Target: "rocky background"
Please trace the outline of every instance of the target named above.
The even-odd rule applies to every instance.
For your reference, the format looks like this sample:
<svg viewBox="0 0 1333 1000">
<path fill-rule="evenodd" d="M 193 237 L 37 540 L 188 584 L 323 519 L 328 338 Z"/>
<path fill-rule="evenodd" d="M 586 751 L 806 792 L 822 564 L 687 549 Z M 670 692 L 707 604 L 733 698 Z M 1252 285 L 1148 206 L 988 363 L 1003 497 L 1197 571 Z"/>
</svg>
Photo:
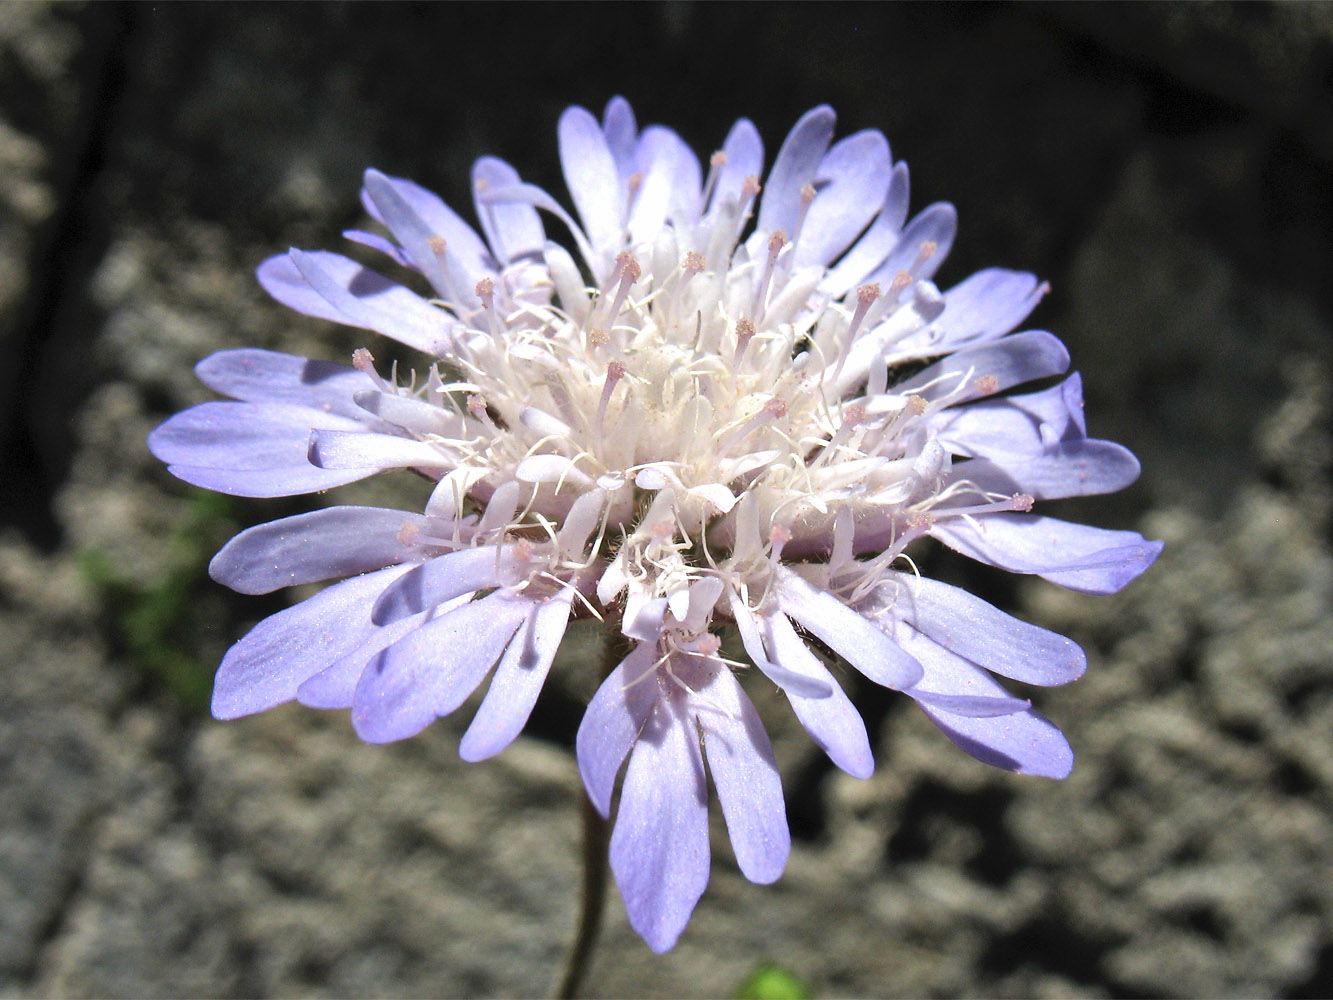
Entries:
<svg viewBox="0 0 1333 1000">
<path fill-rule="evenodd" d="M 712 883 L 679 947 L 658 959 L 630 932 L 615 898 L 587 992 L 602 996 L 729 996 L 759 962 L 778 961 L 822 996 L 1326 996 L 1333 991 L 1333 672 L 1330 379 L 1333 357 L 1333 6 L 1312 4 L 1087 6 L 505 6 L 0 4 L 0 930 L 0 994 L 20 996 L 456 996 L 540 994 L 549 986 L 574 917 L 578 784 L 567 744 L 585 688 L 551 689 L 528 737 L 488 765 L 461 764 L 452 720 L 391 748 L 360 745 L 344 716 L 287 708 L 224 726 L 205 711 L 211 672 L 227 645 L 286 599 L 235 598 L 205 577 L 206 558 L 237 528 L 299 510 L 301 501 L 226 501 L 174 482 L 145 451 L 144 435 L 171 412 L 207 397 L 190 367 L 213 350 L 253 344 L 342 361 L 360 341 L 354 333 L 288 313 L 262 296 L 253 267 L 286 246 L 333 247 L 360 215 L 354 192 L 365 165 L 413 177 L 464 207 L 469 162 L 492 151 L 559 193 L 554 127 L 563 106 L 628 95 L 642 121 L 672 124 L 706 156 L 737 116 L 753 117 L 773 151 L 799 113 L 824 100 L 840 111 L 840 134 L 878 126 L 913 167 L 915 206 L 952 199 L 963 222 L 943 283 L 992 263 L 1038 271 L 1055 287 L 1032 321 L 1063 336 L 1085 378 L 1092 432 L 1130 445 L 1146 470 L 1135 489 L 1060 512 L 1166 539 L 1165 555 L 1117 599 L 1088 599 L 939 557 L 930 569 L 1082 642 L 1092 664 L 1081 683 L 1037 695 L 1079 754 L 1074 775 L 1062 784 L 993 772 L 957 751 L 904 699 L 857 693 L 875 731 L 879 773 L 866 783 L 833 772 L 768 699 L 797 843 L 785 879 L 764 889 L 739 877 L 719 827 Z"/>
</svg>

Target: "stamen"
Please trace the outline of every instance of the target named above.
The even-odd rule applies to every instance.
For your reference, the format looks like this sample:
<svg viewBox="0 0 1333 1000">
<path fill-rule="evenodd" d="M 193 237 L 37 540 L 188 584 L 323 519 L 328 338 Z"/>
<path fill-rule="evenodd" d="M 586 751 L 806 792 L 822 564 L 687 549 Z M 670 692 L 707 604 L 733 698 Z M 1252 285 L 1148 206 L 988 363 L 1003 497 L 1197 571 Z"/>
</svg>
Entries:
<svg viewBox="0 0 1333 1000">
<path fill-rule="evenodd" d="M 758 317 L 762 317 L 769 286 L 777 259 L 787 241 L 785 231 L 777 230 L 768 239 L 768 254 L 761 280 L 756 288 L 752 304 L 751 312 Z"/>
<path fill-rule="evenodd" d="M 733 358 L 733 369 L 738 366 L 756 332 L 755 324 L 746 317 L 742 317 L 737 321 L 735 330 L 736 342 L 736 348 Z"/>
<path fill-rule="evenodd" d="M 706 210 L 709 205 L 721 168 L 727 164 L 728 160 L 727 154 L 720 150 L 713 153 L 709 162 L 709 170 L 703 191 L 700 204 L 702 209 Z"/>
<path fill-rule="evenodd" d="M 840 351 L 833 375 L 835 382 L 840 375 L 857 335 L 859 328 L 871 306 L 881 297 L 880 287 L 877 283 L 872 282 L 860 286 L 857 290 L 857 305 L 851 320 Z"/>
<path fill-rule="evenodd" d="M 638 280 L 642 273 L 642 269 L 636 258 L 629 250 L 621 252 L 616 259 L 617 266 L 616 271 L 619 281 L 619 286 L 606 318 L 608 323 L 613 326 L 615 319 L 619 314 L 631 286 Z"/>
<path fill-rule="evenodd" d="M 599 402 L 596 420 L 596 432 L 599 443 L 604 433 L 604 419 L 610 399 L 617 384 L 627 371 L 625 365 L 619 361 L 613 360 L 608 363 L 603 388 Z"/>
<path fill-rule="evenodd" d="M 808 211 L 816 196 L 816 188 L 810 183 L 806 183 L 800 190 L 800 207 L 798 217 L 794 227 L 791 239 L 793 246 L 798 243 Z"/>
</svg>

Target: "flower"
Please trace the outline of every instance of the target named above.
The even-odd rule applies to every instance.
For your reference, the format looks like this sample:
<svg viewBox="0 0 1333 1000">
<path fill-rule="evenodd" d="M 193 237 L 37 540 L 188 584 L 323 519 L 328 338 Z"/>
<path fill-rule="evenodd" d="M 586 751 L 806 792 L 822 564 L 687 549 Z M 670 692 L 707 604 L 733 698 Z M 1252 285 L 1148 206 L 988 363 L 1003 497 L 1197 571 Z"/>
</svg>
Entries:
<svg viewBox="0 0 1333 1000">
<path fill-rule="evenodd" d="M 262 264 L 258 279 L 277 300 L 303 313 L 383 333 L 429 357 L 421 377 L 383 376 L 363 348 L 348 367 L 261 351 L 225 351 L 200 363 L 199 378 L 234 401 L 205 403 L 167 420 L 149 444 L 181 479 L 243 496 L 276 496 L 321 490 L 391 469 L 412 469 L 435 483 L 424 513 L 339 506 L 249 529 L 225 546 L 210 567 L 216 579 L 248 594 L 327 579 L 348 578 L 259 624 L 228 653 L 218 674 L 213 711 L 227 719 L 289 700 L 350 710 L 357 732 L 372 743 L 403 738 L 455 709 L 495 671 L 459 752 L 472 761 L 500 751 L 523 727 L 571 616 L 598 616 L 629 648 L 594 696 L 577 731 L 577 759 L 591 801 L 608 818 L 623 769 L 610 861 L 632 924 L 656 952 L 672 948 L 708 882 L 707 774 L 712 776 L 740 869 L 756 883 L 779 877 L 791 846 L 773 749 L 736 674 L 750 664 L 783 691 L 800 723 L 839 768 L 864 779 L 875 766 L 864 724 L 809 637 L 876 683 L 907 694 L 958 747 L 999 768 L 1061 778 L 1073 760 L 1061 732 L 993 678 L 1055 686 L 1079 677 L 1086 661 L 1074 642 L 1013 618 L 963 590 L 920 576 L 909 550 L 928 536 L 981 562 L 1093 594 L 1116 592 L 1152 564 L 1161 544 L 1032 512 L 1039 501 L 1115 491 L 1136 479 L 1139 464 L 1123 447 L 1087 437 L 1078 375 L 1032 392 L 1013 391 L 1066 374 L 1070 357 L 1050 332 L 1015 331 L 1047 290 L 1032 274 L 989 268 L 942 292 L 932 281 L 955 236 L 954 208 L 933 204 L 908 221 L 908 171 L 875 130 L 833 141 L 834 112 L 820 106 L 798 120 L 764 176 L 762 143 L 752 123 L 739 120 L 704 168 L 674 131 L 638 127 L 628 103 L 615 98 L 601 119 L 574 107 L 559 119 L 559 154 L 578 219 L 500 160 L 483 158 L 472 171 L 480 236 L 434 195 L 408 181 L 367 171 L 361 199 L 389 235 L 346 234 L 412 272 L 422 295 L 336 253 L 292 251 Z M 572 233 L 577 256 L 546 238 L 540 213 L 551 213 Z M 724 638 L 735 631 L 751 664 L 724 655 Z"/>
</svg>

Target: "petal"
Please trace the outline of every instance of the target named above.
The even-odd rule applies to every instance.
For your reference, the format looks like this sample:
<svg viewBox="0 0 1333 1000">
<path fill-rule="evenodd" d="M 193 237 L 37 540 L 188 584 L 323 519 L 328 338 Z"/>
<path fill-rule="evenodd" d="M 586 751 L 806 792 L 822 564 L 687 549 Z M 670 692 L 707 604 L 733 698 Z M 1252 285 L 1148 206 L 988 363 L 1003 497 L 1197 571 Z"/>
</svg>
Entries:
<svg viewBox="0 0 1333 1000">
<path fill-rule="evenodd" d="M 828 148 L 833 133 L 836 117 L 830 106 L 821 105 L 803 115 L 785 138 L 767 178 L 762 194 L 756 235 L 765 240 L 777 230 L 783 230 L 790 236 L 795 230 L 801 207 L 801 188 L 815 180 L 817 171 Z"/>
<path fill-rule="evenodd" d="M 625 904 L 630 924 L 658 954 L 674 946 L 707 884 L 710 864 L 706 790 L 703 761 L 693 721 L 685 715 L 677 697 L 659 698 L 631 753 L 610 845 L 610 864 Z"/>
<path fill-rule="evenodd" d="M 918 394 L 930 401 L 947 396 L 949 405 L 957 405 L 1029 381 L 1063 373 L 1068 368 L 1069 356 L 1065 346 L 1055 337 L 1046 331 L 1027 331 L 963 349 L 931 365 L 893 388 L 896 394 Z M 995 378 L 995 383 L 988 387 L 978 384 L 986 376 Z"/>
<path fill-rule="evenodd" d="M 721 205 L 728 198 L 739 200 L 746 178 L 752 177 L 758 180 L 763 174 L 763 144 L 757 129 L 749 119 L 740 119 L 733 126 L 721 148 L 727 160 L 719 170 L 710 202 L 709 209 Z"/>
<path fill-rule="evenodd" d="M 257 271 L 259 282 L 274 299 L 304 314 L 375 331 L 423 352 L 438 355 L 445 353 L 451 341 L 449 317 L 415 293 L 350 259 L 334 253 L 292 249 L 287 256 L 273 257 L 263 263 Z"/>
<path fill-rule="evenodd" d="M 891 689 L 902 690 L 915 684 L 921 678 L 921 667 L 876 627 L 833 595 L 812 585 L 785 567 L 777 570 L 777 590 L 782 610 L 844 658 L 853 666 L 875 682 Z"/>
<path fill-rule="evenodd" d="M 558 124 L 559 154 L 566 183 L 588 239 L 601 258 L 608 260 L 622 246 L 621 211 L 624 199 L 617 169 L 603 132 L 596 119 L 582 107 L 571 107 L 563 113 Z"/>
<path fill-rule="evenodd" d="M 798 719 L 814 741 L 838 767 L 857 778 L 869 778 L 874 771 L 874 760 L 863 720 L 834 678 L 797 634 L 784 615 L 778 614 L 763 618 L 764 640 L 772 658 L 786 669 L 828 686 L 831 692 L 823 697 L 811 697 L 785 691 Z"/>
<path fill-rule="evenodd" d="M 637 123 L 631 106 L 627 100 L 620 96 L 614 96 L 608 102 L 604 111 L 602 128 L 608 148 L 615 163 L 621 182 L 627 184 L 630 177 L 636 170 L 635 152 L 638 135 Z"/>
<path fill-rule="evenodd" d="M 474 232 L 434 195 L 404 180 L 390 177 L 372 169 L 364 173 L 364 190 L 384 223 L 401 245 L 416 267 L 430 282 L 439 294 L 454 305 L 474 309 L 481 304 L 474 291 L 477 281 L 489 274 L 484 246 Z"/>
<path fill-rule="evenodd" d="M 949 651 L 1001 675 L 1038 686 L 1056 686 L 1076 680 L 1086 670 L 1086 658 L 1081 648 L 1071 639 L 1020 620 L 1001 611 L 968 591 L 925 577 L 893 572 L 890 580 L 877 589 L 876 598 L 887 614 L 901 619 Z"/>
<path fill-rule="evenodd" d="M 383 508 L 336 506 L 248 528 L 230 540 L 211 561 L 209 571 L 214 580 L 244 594 L 265 594 L 280 588 L 358 574 L 418 559 L 420 551 L 403 540 L 428 524 L 428 520 L 420 515 Z"/>
<path fill-rule="evenodd" d="M 408 567 L 391 567 L 330 586 L 309 599 L 263 620 L 227 651 L 216 676 L 211 709 L 217 719 L 232 719 L 271 708 L 294 698 L 298 685 L 357 647 L 376 629 L 369 617 L 371 605 L 383 588 L 405 572 Z"/>
<path fill-rule="evenodd" d="M 891 173 L 889 143 L 879 131 L 867 130 L 842 139 L 831 148 L 821 164 L 816 178 L 819 190 L 806 215 L 794 253 L 794 267 L 815 264 L 826 266 L 846 250 L 877 213 L 884 196 Z"/>
<path fill-rule="evenodd" d="M 353 401 L 355 393 L 373 388 L 373 383 L 366 374 L 349 366 L 253 348 L 217 352 L 197 364 L 194 370 L 202 383 L 220 393 L 238 400 L 253 402 L 287 403 L 311 407 L 359 420 L 364 418 Z"/>
<path fill-rule="evenodd" d="M 609 817 L 616 776 L 658 698 L 658 680 L 644 676 L 653 671 L 656 658 L 656 642 L 638 644 L 600 686 L 586 709 L 576 737 L 576 754 L 582 779 L 591 801 L 603 817 Z"/>
<path fill-rule="evenodd" d="M 954 518 L 937 522 L 929 532 L 950 547 L 984 563 L 1014 572 L 1035 574 L 1073 590 L 1094 594 L 1116 593 L 1143 572 L 1155 560 L 1164 543 L 1147 541 L 1136 532 L 1101 529 L 1036 515 L 1004 513 L 975 518 Z"/>
<path fill-rule="evenodd" d="M 479 196 L 483 190 L 507 187 L 521 182 L 518 172 L 505 161 L 492 157 L 482 157 L 473 165 L 472 176 L 473 188 L 478 196 L 475 203 L 476 213 L 497 260 L 503 265 L 519 257 L 540 256 L 545 245 L 544 228 L 537 210 L 530 205 L 518 202 L 500 203 L 482 201 Z"/>
<path fill-rule="evenodd" d="M 944 293 L 945 310 L 930 330 L 923 332 L 922 340 L 929 340 L 929 346 L 940 351 L 956 348 L 967 342 L 993 339 L 1014 329 L 1033 311 L 1047 289 L 1033 274 L 996 268 L 977 272 Z"/>
<path fill-rule="evenodd" d="M 467 761 L 480 761 L 500 752 L 514 740 L 527 722 L 568 625 L 574 592 L 568 588 L 538 604 L 535 612 L 523 625 L 499 662 L 489 688 L 459 746 L 460 757 Z"/>
<path fill-rule="evenodd" d="M 395 468 L 450 469 L 456 465 L 455 460 L 432 444 L 397 435 L 360 431 L 316 430 L 310 436 L 307 451 L 308 462 L 322 469 L 366 469 L 381 470 Z"/>
<path fill-rule="evenodd" d="M 351 719 L 359 736 L 368 743 L 384 743 L 416 735 L 435 719 L 451 713 L 472 693 L 501 655 L 524 620 L 534 611 L 534 601 L 499 590 L 488 597 L 474 601 L 425 624 L 383 651 L 369 663 L 356 686 Z"/>
<path fill-rule="evenodd" d="M 890 253 L 866 279 L 888 287 L 900 272 L 907 271 L 917 280 L 931 278 L 943 263 L 952 247 L 957 227 L 957 212 L 952 204 L 940 202 L 930 205 L 915 216 L 902 232 Z M 928 244 L 934 246 L 925 257 L 921 256 Z"/>
<path fill-rule="evenodd" d="M 790 838 L 780 780 L 772 748 L 756 710 L 729 669 L 718 661 L 692 657 L 692 664 L 678 672 L 682 681 L 697 690 L 702 697 L 688 700 L 703 737 L 704 750 L 739 867 L 748 880 L 762 884 L 772 883 L 781 875 L 790 852 Z"/>
<path fill-rule="evenodd" d="M 982 490 L 1004 494 L 1025 493 L 1037 500 L 1045 500 L 1104 494 L 1118 491 L 1137 481 L 1141 465 L 1129 450 L 1112 442 L 1093 439 L 1056 446 L 1044 454 L 1024 456 L 1003 456 L 993 460 L 977 459 L 957 464 L 952 471 L 955 478 L 968 480 Z"/>
<path fill-rule="evenodd" d="M 861 283 L 883 262 L 899 241 L 907 208 L 907 164 L 899 163 L 891 171 L 881 208 L 868 229 L 829 272 L 820 284 L 820 290 L 832 298 L 840 298 L 855 286 Z"/>
<path fill-rule="evenodd" d="M 415 567 L 383 592 L 372 610 L 372 621 L 381 625 L 431 609 L 467 592 L 498 587 L 501 583 L 501 574 L 505 553 L 496 545 L 461 550 L 443 555 Z"/>
<path fill-rule="evenodd" d="M 1062 779 L 1068 776 L 1073 766 L 1073 752 L 1060 730 L 1038 713 L 1032 710 L 995 718 L 967 718 L 942 712 L 922 704 L 923 711 L 957 746 L 984 763 L 1018 773 Z"/>
<path fill-rule="evenodd" d="M 359 426 L 355 420 L 308 407 L 277 403 L 213 402 L 201 404 L 170 418 L 149 435 L 148 445 L 154 456 L 167 463 L 170 473 L 197 486 L 235 495 L 259 497 L 285 496 L 321 490 L 363 478 L 373 470 L 321 470 L 307 461 L 308 443 L 312 427 L 350 429 Z"/>
</svg>

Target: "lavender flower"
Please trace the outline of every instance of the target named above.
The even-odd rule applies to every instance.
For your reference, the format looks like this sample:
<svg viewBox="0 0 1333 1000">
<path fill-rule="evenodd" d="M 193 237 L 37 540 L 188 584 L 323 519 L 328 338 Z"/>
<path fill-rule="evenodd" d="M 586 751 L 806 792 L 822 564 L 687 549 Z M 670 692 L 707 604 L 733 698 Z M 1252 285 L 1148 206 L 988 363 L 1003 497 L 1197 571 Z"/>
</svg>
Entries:
<svg viewBox="0 0 1333 1000">
<path fill-rule="evenodd" d="M 628 103 L 615 98 L 601 121 L 574 107 L 559 120 L 559 152 L 578 219 L 500 160 L 482 159 L 472 172 L 481 237 L 435 196 L 407 181 L 368 171 L 362 203 L 389 235 L 346 234 L 414 273 L 423 296 L 335 253 L 291 251 L 260 266 L 259 280 L 277 300 L 303 313 L 389 335 L 431 359 L 421 378 L 384 377 L 363 349 L 348 367 L 260 351 L 224 351 L 199 365 L 200 379 L 236 401 L 205 403 L 170 419 L 151 436 L 150 447 L 185 481 L 242 496 L 277 496 L 321 490 L 389 469 L 412 469 L 436 483 L 424 513 L 340 506 L 250 529 L 225 546 L 211 565 L 214 578 L 247 594 L 326 579 L 349 578 L 260 623 L 229 652 L 216 679 L 214 714 L 229 719 L 289 700 L 350 711 L 358 734 L 373 743 L 407 737 L 456 708 L 491 674 L 489 689 L 459 749 L 471 761 L 499 752 L 524 726 L 571 616 L 597 616 L 631 646 L 594 696 L 578 730 L 577 758 L 590 798 L 605 817 L 624 768 L 610 860 L 633 926 L 657 952 L 673 946 L 708 881 L 707 773 L 712 775 L 740 869 L 756 883 L 779 877 L 791 846 L 773 750 L 722 643 L 729 630 L 835 764 L 858 778 L 873 773 L 865 724 L 806 637 L 813 636 L 872 681 L 911 696 L 954 743 L 985 762 L 1019 772 L 1063 778 L 1073 757 L 1061 732 L 993 678 L 1055 686 L 1079 677 L 1086 661 L 1074 642 L 1012 618 L 964 591 L 920 576 L 908 550 L 927 535 L 981 562 L 1090 593 L 1115 593 L 1149 566 L 1162 547 L 1131 532 L 1101 530 L 1032 513 L 1037 501 L 1116 491 L 1136 479 L 1139 465 L 1123 447 L 1086 437 L 1078 375 L 1035 393 L 1009 390 L 1067 372 L 1068 353 L 1049 332 L 1014 332 L 1046 290 L 1031 274 L 989 268 L 942 292 L 931 280 L 955 237 L 954 208 L 933 204 L 908 222 L 908 171 L 874 130 L 833 142 L 834 112 L 820 106 L 799 119 L 762 182 L 763 148 L 753 124 L 739 120 L 704 168 L 674 131 L 637 127 Z M 578 256 L 546 239 L 540 212 L 552 213 L 572 232 Z"/>
</svg>

